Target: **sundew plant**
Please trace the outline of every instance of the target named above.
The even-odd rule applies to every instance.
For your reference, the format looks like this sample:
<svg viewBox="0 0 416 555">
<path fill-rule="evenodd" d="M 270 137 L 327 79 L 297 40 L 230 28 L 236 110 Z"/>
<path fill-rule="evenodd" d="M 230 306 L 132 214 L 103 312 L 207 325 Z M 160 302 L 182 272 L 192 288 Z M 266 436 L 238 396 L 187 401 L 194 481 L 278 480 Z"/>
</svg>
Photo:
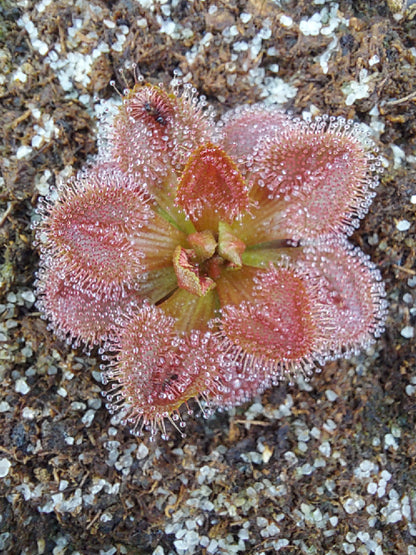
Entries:
<svg viewBox="0 0 416 555">
<path fill-rule="evenodd" d="M 370 345 L 382 333 L 386 310 L 385 293 L 380 274 L 368 257 L 348 239 L 368 210 L 375 193 L 380 165 L 375 148 L 360 126 L 342 118 L 323 117 L 307 123 L 267 105 L 239 106 L 218 120 L 192 86 L 174 79 L 169 88 L 148 84 L 139 78 L 133 88 L 123 92 L 121 107 L 105 121 L 97 159 L 74 178 L 59 185 L 55 198 L 41 200 L 36 235 L 40 253 L 40 267 L 37 278 L 38 306 L 57 336 L 77 346 L 98 347 L 104 359 L 103 372 L 109 411 L 123 411 L 124 421 L 137 436 L 149 431 L 152 439 L 159 431 L 165 439 L 172 426 L 183 433 L 186 417 L 199 403 L 206 415 L 212 408 L 234 407 L 284 380 L 319 369 L 326 361 L 349 356 Z"/>
</svg>

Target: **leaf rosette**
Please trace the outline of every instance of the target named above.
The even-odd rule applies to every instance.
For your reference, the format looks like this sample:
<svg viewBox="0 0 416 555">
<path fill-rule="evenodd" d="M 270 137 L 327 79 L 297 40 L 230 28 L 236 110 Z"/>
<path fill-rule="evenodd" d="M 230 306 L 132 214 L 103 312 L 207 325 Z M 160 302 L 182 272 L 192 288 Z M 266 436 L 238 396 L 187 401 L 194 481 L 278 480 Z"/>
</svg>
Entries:
<svg viewBox="0 0 416 555">
<path fill-rule="evenodd" d="M 36 237 L 42 253 L 38 281 L 38 306 L 61 338 L 106 350 L 105 380 L 112 383 L 107 401 L 111 411 L 122 409 L 132 430 L 139 435 L 149 428 L 153 438 L 159 429 L 166 438 L 168 421 L 182 431 L 184 406 L 189 413 L 191 399 L 202 400 L 210 406 L 230 407 L 245 401 L 269 387 L 301 373 L 309 375 L 318 364 L 365 349 L 382 332 L 386 309 L 384 288 L 379 272 L 361 251 L 347 240 L 369 208 L 377 182 L 379 162 L 372 144 L 359 126 L 340 118 L 322 118 L 306 124 L 274 108 L 257 105 L 234 110 L 215 123 L 212 112 L 190 86 L 175 84 L 169 89 L 140 83 L 125 93 L 121 107 L 107 127 L 107 135 L 95 164 L 60 189 L 57 200 L 43 203 Z"/>
</svg>

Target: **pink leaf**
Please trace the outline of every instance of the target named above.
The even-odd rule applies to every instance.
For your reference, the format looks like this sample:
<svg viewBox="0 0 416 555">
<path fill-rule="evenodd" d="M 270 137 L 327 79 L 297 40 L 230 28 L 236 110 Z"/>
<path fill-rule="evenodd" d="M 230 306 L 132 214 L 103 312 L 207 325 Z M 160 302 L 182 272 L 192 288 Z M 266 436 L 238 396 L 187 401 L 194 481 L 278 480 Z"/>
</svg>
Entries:
<svg viewBox="0 0 416 555">
<path fill-rule="evenodd" d="M 153 437 L 159 429 L 166 438 L 166 421 L 170 421 L 175 427 L 183 428 L 184 424 L 179 408 L 194 398 L 216 396 L 222 390 L 221 381 L 218 372 L 218 349 L 215 338 L 210 334 L 194 331 L 188 334 L 178 333 L 175 326 L 176 319 L 166 315 L 162 309 L 147 304 L 134 316 L 127 320 L 120 335 L 111 348 L 116 352 L 111 357 L 110 369 L 106 372 L 106 379 L 112 381 L 114 393 L 108 395 L 111 410 L 117 410 L 126 403 L 126 421 L 131 423 L 134 433 L 141 435 L 145 427 L 149 427 Z"/>
<path fill-rule="evenodd" d="M 198 230 L 209 229 L 216 231 L 219 221 L 232 222 L 249 209 L 250 202 L 246 185 L 238 169 L 229 157 L 218 146 L 207 144 L 202 146 L 192 153 L 179 182 L 176 198 L 176 204 L 183 208 Z"/>
</svg>

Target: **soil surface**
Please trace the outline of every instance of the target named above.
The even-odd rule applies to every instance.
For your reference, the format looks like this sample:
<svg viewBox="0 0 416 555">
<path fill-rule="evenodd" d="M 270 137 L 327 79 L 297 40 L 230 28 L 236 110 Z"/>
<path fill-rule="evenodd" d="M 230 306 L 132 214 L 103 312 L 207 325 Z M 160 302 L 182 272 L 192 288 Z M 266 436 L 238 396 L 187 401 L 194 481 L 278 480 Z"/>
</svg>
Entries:
<svg viewBox="0 0 416 555">
<path fill-rule="evenodd" d="M 7 554 L 203 554 L 228 553 L 272 554 L 416 554 L 416 151 L 416 23 L 411 14 L 398 11 L 406 2 L 387 3 L 381 0 L 298 1 L 240 0 L 227 1 L 87 0 L 0 0 L 0 127 L 1 131 L 0 230 L 0 552 Z M 386 331 L 371 349 L 353 359 L 329 364 L 309 382 L 272 389 L 247 405 L 203 419 L 201 415 L 188 421 L 184 440 L 173 434 L 168 441 L 135 438 L 108 414 L 102 398 L 98 355 L 89 357 L 57 340 L 35 307 L 34 284 L 38 261 L 31 228 L 38 197 L 80 168 L 95 154 L 99 100 L 117 96 L 110 80 L 119 91 L 134 83 L 133 61 L 147 80 L 168 83 L 177 69 L 214 105 L 218 114 L 236 105 L 261 101 L 278 103 L 293 113 L 341 115 L 369 125 L 383 160 L 384 170 L 373 206 L 352 238 L 378 265 L 385 281 L 389 306 Z"/>
</svg>

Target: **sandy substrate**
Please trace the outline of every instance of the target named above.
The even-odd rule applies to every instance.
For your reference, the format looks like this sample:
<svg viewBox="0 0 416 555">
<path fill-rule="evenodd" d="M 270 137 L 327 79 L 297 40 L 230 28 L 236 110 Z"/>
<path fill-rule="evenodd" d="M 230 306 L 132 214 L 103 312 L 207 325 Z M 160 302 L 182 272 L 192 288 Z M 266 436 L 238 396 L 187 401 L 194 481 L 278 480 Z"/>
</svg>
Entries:
<svg viewBox="0 0 416 555">
<path fill-rule="evenodd" d="M 0 264 L 0 552 L 8 554 L 172 554 L 261 553 L 310 554 L 416 554 L 416 264 L 416 149 L 416 22 L 408 15 L 393 14 L 382 0 L 273 2 L 266 0 L 219 1 L 96 0 L 58 1 L 0 0 L 0 93 L 1 99 Z M 77 171 L 96 151 L 96 125 L 101 99 L 117 97 L 110 80 L 121 90 L 134 82 L 131 63 L 136 62 L 146 80 L 169 83 L 175 69 L 196 86 L 221 115 L 226 108 L 262 100 L 299 114 L 343 115 L 368 126 L 383 158 L 384 171 L 374 204 L 353 239 L 381 269 L 388 293 L 389 311 L 385 334 L 369 351 L 349 360 L 329 364 L 309 382 L 277 388 L 233 411 L 188 420 L 185 440 L 174 434 L 167 442 L 136 439 L 108 414 L 102 399 L 98 357 L 89 357 L 56 340 L 34 306 L 33 282 L 38 263 L 31 227 L 38 196 L 47 194 L 57 181 Z"/>
</svg>

